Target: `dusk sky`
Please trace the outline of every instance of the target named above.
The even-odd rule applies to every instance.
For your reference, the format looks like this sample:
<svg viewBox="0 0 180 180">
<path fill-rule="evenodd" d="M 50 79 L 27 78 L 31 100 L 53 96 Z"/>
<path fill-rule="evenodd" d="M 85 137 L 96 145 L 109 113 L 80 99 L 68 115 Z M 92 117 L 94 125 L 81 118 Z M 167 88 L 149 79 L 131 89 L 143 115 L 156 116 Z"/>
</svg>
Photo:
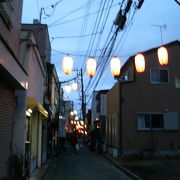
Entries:
<svg viewBox="0 0 180 180">
<path fill-rule="evenodd" d="M 40 9 L 43 8 L 41 22 L 48 25 L 52 51 L 52 55 L 51 62 L 55 64 L 59 77 L 59 81 L 64 81 L 76 76 L 76 72 L 73 72 L 72 75 L 65 75 L 62 71 L 61 65 L 63 56 L 66 54 L 70 54 L 74 61 L 75 68 L 83 68 L 84 76 L 84 81 L 88 104 L 88 108 L 91 106 L 90 101 L 92 92 L 95 88 L 96 90 L 105 89 L 110 89 L 116 82 L 110 72 L 108 63 L 103 70 L 103 74 L 98 73 L 98 68 L 96 74 L 90 82 L 89 79 L 85 72 L 85 68 L 86 60 L 91 56 L 99 57 L 102 51 L 106 46 L 106 41 L 109 35 L 113 34 L 114 30 L 111 28 L 122 3 L 124 0 L 58 0 L 24 0 L 23 10 L 22 23 L 32 23 L 34 19 L 39 19 L 40 13 Z M 128 57 L 144 51 L 161 45 L 161 40 L 160 27 L 162 27 L 162 34 L 163 44 L 165 44 L 176 40 L 180 40 L 180 6 L 173 0 L 145 0 L 141 8 L 136 10 L 134 4 L 138 2 L 134 0 L 129 13 L 127 15 L 127 20 L 124 29 L 119 32 L 112 52 L 112 56 L 119 56 L 122 65 L 128 58 Z M 69 93 L 64 95 L 70 98 L 67 100 L 72 100 L 76 102 L 75 107 L 80 108 L 79 96 L 77 92 Z M 123 2 L 122 9 L 125 5 L 126 1 Z M 100 61 L 99 66 L 104 65 Z M 99 27 L 94 25 L 99 23 Z"/>
</svg>

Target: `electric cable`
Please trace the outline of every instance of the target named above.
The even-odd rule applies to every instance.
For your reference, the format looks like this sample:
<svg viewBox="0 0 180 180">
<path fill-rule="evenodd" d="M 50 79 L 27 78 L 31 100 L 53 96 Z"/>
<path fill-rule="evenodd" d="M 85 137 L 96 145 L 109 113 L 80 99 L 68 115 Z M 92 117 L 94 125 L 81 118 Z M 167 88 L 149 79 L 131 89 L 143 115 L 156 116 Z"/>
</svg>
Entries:
<svg viewBox="0 0 180 180">
<path fill-rule="evenodd" d="M 84 16 L 80 16 L 76 18 L 75 18 L 65 21 L 64 21 L 60 23 L 54 24 L 56 23 L 48 25 L 49 29 L 50 28 L 64 24 L 65 24 L 76 21 L 80 19 L 84 18 Z M 90 16 L 98 13 L 98 11 L 96 11 L 91 13 L 90 13 L 85 16 Z M 118 3 L 114 5 L 112 6 L 116 6 L 120 4 Z"/>
</svg>

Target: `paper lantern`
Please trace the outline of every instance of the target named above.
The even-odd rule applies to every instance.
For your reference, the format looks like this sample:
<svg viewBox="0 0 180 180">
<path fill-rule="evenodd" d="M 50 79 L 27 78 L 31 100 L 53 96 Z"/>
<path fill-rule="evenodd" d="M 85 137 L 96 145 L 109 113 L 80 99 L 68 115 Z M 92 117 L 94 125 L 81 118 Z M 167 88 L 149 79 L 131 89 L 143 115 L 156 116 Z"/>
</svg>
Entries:
<svg viewBox="0 0 180 180">
<path fill-rule="evenodd" d="M 66 87 L 65 85 L 65 91 L 68 93 L 72 92 L 71 91 L 71 86 L 67 85 Z"/>
<path fill-rule="evenodd" d="M 89 58 L 87 62 L 86 67 L 87 74 L 91 77 L 93 77 L 95 75 L 96 71 L 96 62 L 95 58 L 91 57 L 92 58 Z"/>
<path fill-rule="evenodd" d="M 67 55 L 67 56 L 64 57 L 62 63 L 62 68 L 64 73 L 66 74 L 70 74 L 72 71 L 73 65 L 73 61 L 71 57 Z"/>
<path fill-rule="evenodd" d="M 159 48 L 158 49 L 158 57 L 160 65 L 167 65 L 168 63 L 168 53 L 166 48 L 165 47 L 161 47 Z"/>
<path fill-rule="evenodd" d="M 77 90 L 78 86 L 78 85 L 75 81 L 72 85 L 72 89 L 75 90 Z"/>
<path fill-rule="evenodd" d="M 141 54 L 137 54 L 135 57 L 135 63 L 136 71 L 139 73 L 141 73 L 145 71 L 145 60 L 143 55 Z"/>
<path fill-rule="evenodd" d="M 110 66 L 111 72 L 113 76 L 119 76 L 120 72 L 121 65 L 120 60 L 116 55 L 114 58 L 113 56 L 110 62 Z"/>
</svg>

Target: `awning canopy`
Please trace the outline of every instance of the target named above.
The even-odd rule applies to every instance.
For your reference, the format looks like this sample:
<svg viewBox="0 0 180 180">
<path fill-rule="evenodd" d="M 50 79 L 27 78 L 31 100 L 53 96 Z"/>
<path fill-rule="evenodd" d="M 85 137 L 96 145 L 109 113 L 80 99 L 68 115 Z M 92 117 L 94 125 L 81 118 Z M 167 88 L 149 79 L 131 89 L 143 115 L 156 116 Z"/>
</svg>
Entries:
<svg viewBox="0 0 180 180">
<path fill-rule="evenodd" d="M 38 110 L 41 114 L 47 118 L 48 117 L 48 113 L 43 106 L 39 103 L 38 103 L 36 99 L 31 97 L 28 97 L 27 100 L 27 107 L 29 108 Z"/>
</svg>

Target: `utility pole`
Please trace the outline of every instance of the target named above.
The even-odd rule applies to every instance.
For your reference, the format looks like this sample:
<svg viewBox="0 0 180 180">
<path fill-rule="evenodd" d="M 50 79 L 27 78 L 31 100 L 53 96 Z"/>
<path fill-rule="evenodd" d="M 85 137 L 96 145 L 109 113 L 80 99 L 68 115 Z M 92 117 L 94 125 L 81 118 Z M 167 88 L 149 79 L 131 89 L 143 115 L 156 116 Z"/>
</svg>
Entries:
<svg viewBox="0 0 180 180">
<path fill-rule="evenodd" d="M 81 81 L 81 87 L 82 99 L 82 103 L 81 107 L 82 111 L 83 120 L 85 123 L 85 118 L 86 108 L 84 94 L 84 87 L 83 80 L 82 67 L 80 71 Z"/>
</svg>

